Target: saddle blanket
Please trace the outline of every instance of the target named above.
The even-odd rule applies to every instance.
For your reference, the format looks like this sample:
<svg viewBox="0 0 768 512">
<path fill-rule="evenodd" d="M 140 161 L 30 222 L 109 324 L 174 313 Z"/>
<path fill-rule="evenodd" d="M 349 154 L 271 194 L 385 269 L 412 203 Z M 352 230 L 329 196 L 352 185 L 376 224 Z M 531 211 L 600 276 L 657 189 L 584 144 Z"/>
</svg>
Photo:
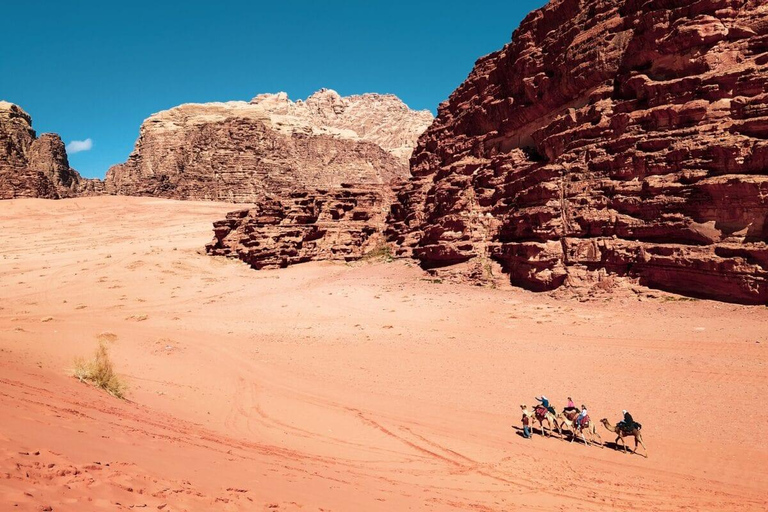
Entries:
<svg viewBox="0 0 768 512">
<path fill-rule="evenodd" d="M 618 428 L 627 433 L 631 433 L 635 429 L 639 430 L 643 427 L 642 426 L 641 424 L 636 422 L 635 421 L 633 425 L 629 425 L 622 421 L 617 424 Z"/>
</svg>

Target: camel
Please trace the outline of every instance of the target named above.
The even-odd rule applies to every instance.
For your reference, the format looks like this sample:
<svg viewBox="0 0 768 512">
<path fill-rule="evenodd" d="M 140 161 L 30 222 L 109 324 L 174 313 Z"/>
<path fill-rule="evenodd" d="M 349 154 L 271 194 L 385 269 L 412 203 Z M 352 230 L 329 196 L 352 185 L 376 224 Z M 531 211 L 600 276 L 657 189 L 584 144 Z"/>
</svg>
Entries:
<svg viewBox="0 0 768 512">
<path fill-rule="evenodd" d="M 645 452 L 644 457 L 648 458 L 648 451 L 642 439 L 641 430 L 636 428 L 629 432 L 623 430 L 617 426 L 611 424 L 607 419 L 603 418 L 601 422 L 607 430 L 613 432 L 618 435 L 615 442 L 618 446 L 619 441 L 624 447 L 625 453 L 630 450 L 622 438 L 626 437 L 633 436 L 635 440 L 635 446 L 634 453 L 637 453 L 638 442 L 644 448 Z"/>
<path fill-rule="evenodd" d="M 575 425 L 575 421 L 579 413 L 577 412 L 568 412 L 570 413 L 560 412 L 557 416 L 561 423 L 560 427 L 567 426 L 572 432 L 570 443 L 576 436 L 577 432 L 585 444 L 589 447 L 590 443 L 584 433 L 586 431 L 593 443 L 597 443 L 594 439 L 596 436 L 602 443 L 602 439 L 597 431 L 596 424 L 590 421 L 587 424 L 584 428 L 580 429 Z M 604 446 L 600 443 L 601 448 Z"/>
<path fill-rule="evenodd" d="M 544 416 L 540 418 L 537 411 L 540 406 L 534 408 L 534 413 L 532 417 L 535 420 L 539 422 L 540 428 L 543 435 L 547 436 L 551 436 L 552 434 L 547 432 L 546 428 L 543 426 L 546 421 L 550 431 L 554 428 L 558 433 L 559 437 L 563 438 L 562 437 L 562 433 L 559 425 L 555 416 L 551 412 L 547 410 Z"/>
</svg>

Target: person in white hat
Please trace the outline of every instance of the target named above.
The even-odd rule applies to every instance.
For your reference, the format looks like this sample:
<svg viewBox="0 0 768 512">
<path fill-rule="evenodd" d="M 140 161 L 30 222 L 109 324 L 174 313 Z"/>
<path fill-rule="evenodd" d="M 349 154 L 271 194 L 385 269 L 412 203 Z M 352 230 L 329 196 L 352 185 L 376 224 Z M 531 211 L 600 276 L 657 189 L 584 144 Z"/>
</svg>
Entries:
<svg viewBox="0 0 768 512">
<path fill-rule="evenodd" d="M 620 422 L 618 426 L 626 431 L 631 431 L 635 429 L 638 429 L 642 426 L 638 423 L 636 423 L 631 415 L 627 410 L 622 410 L 623 417 L 623 421 Z"/>
</svg>

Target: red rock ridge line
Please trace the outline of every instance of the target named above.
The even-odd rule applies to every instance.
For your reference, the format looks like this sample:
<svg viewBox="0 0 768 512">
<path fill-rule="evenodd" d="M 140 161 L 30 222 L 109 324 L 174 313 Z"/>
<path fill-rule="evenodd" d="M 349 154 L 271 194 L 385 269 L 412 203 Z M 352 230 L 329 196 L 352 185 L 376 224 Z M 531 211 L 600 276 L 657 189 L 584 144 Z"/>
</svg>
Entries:
<svg viewBox="0 0 768 512">
<path fill-rule="evenodd" d="M 768 304 L 768 16 L 768 5 L 758 0 L 555 0 L 528 16 L 504 49 L 480 59 L 466 81 L 440 106 L 436 120 L 419 141 L 411 161 L 412 180 L 400 191 L 390 217 L 389 238 L 399 244 L 400 255 L 414 255 L 425 268 L 441 269 L 461 263 L 469 267 L 464 276 L 474 278 L 472 267 L 494 259 L 501 264 L 513 283 L 537 291 L 593 283 L 607 274 L 631 277 L 646 285 L 680 293 L 742 303 Z"/>
</svg>

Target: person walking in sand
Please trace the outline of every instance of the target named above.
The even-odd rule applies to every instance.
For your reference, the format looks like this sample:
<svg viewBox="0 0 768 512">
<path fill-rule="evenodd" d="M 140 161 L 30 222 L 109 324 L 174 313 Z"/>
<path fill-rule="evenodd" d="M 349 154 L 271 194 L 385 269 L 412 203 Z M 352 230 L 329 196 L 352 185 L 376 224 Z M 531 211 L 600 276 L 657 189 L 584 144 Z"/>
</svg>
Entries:
<svg viewBox="0 0 768 512">
<path fill-rule="evenodd" d="M 532 435 L 530 430 L 530 426 L 532 414 L 528 409 L 526 404 L 521 405 L 522 413 L 522 419 L 521 419 L 523 426 L 523 437 L 527 439 L 531 439 Z"/>
</svg>

